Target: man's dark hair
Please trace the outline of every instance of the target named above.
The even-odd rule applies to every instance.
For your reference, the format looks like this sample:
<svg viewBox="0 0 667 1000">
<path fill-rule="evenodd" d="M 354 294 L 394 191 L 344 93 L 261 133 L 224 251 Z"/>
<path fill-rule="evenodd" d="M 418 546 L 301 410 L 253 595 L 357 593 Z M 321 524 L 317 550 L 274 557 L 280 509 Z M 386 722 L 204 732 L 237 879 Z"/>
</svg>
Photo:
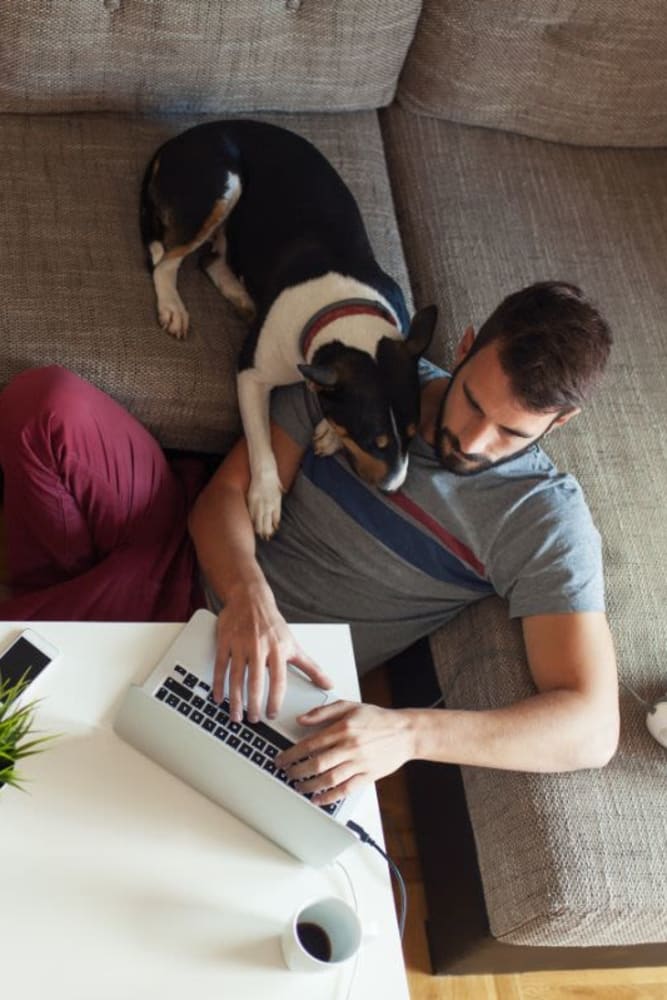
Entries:
<svg viewBox="0 0 667 1000">
<path fill-rule="evenodd" d="M 604 370 L 610 352 L 612 337 L 608 325 L 595 308 L 586 300 L 578 287 L 564 282 L 549 281 L 536 283 L 505 298 L 481 327 L 465 360 L 492 342 L 498 342 L 499 360 L 516 396 L 526 408 L 535 412 L 567 412 L 581 405 Z"/>
</svg>

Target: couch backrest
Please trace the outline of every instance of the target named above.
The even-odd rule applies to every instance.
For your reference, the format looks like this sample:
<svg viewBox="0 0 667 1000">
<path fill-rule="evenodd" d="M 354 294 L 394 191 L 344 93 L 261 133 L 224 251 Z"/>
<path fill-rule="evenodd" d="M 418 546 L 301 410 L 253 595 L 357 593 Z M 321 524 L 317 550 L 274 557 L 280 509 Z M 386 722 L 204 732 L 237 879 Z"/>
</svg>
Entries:
<svg viewBox="0 0 667 1000">
<path fill-rule="evenodd" d="M 86 110 L 194 112 L 269 110 L 299 111 L 374 108 L 390 102 L 417 22 L 422 0 L 161 0 L 71 0 L 55 3 L 44 0 L 7 0 L 0 12 L 0 112 L 41 112 Z"/>
<path fill-rule="evenodd" d="M 399 86 L 399 100 L 413 110 L 459 122 L 499 128 L 557 141 L 588 145 L 651 146 L 667 145 L 667 4 L 662 0 L 515 0 L 424 0 L 423 11 Z"/>
</svg>

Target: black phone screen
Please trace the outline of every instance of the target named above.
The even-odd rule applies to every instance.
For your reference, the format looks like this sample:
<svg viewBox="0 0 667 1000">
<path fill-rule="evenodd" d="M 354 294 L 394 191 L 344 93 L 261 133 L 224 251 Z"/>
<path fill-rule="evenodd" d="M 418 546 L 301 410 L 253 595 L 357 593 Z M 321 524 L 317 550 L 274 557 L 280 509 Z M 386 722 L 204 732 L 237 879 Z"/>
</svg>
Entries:
<svg viewBox="0 0 667 1000">
<path fill-rule="evenodd" d="M 19 681 L 25 675 L 27 681 L 33 681 L 51 661 L 51 657 L 30 643 L 25 637 L 21 636 L 10 648 L 0 655 L 0 679 L 12 685 Z"/>
</svg>

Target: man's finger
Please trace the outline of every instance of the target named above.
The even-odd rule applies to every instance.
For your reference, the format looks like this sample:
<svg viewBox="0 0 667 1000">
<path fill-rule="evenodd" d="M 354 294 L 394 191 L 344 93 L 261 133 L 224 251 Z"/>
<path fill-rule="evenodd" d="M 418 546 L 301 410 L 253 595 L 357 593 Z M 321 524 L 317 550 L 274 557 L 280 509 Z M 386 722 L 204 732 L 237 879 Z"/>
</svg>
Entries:
<svg viewBox="0 0 667 1000">
<path fill-rule="evenodd" d="M 348 760 L 298 782 L 297 790 L 302 793 L 317 794 L 332 789 L 337 789 L 344 783 L 360 773 L 359 765 Z"/>
<path fill-rule="evenodd" d="M 299 648 L 290 658 L 290 662 L 297 666 L 301 670 L 319 687 L 328 690 L 334 686 L 331 678 L 319 667 L 315 661 Z"/>
<path fill-rule="evenodd" d="M 254 723 L 259 720 L 261 709 L 261 704 L 264 688 L 264 677 L 265 669 L 257 656 L 253 662 L 248 664 L 248 668 L 247 675 L 248 679 L 247 688 L 247 710 L 249 721 Z"/>
<path fill-rule="evenodd" d="M 312 796 L 311 801 L 314 805 L 321 806 L 328 805 L 348 796 L 360 788 L 372 783 L 371 777 L 367 773 L 357 774 L 345 781 L 320 793 L 317 793 Z"/>
<path fill-rule="evenodd" d="M 284 769 L 299 761 L 303 760 L 315 754 L 331 748 L 336 745 L 340 738 L 340 734 L 333 731 L 331 727 L 311 737 L 307 737 L 288 749 L 281 752 L 276 758 L 276 762 Z"/>
<path fill-rule="evenodd" d="M 329 704 L 316 707 L 297 717 L 298 723 L 305 726 L 322 724 L 332 722 L 343 717 L 351 711 L 358 703 L 341 700 L 338 700 Z"/>
<path fill-rule="evenodd" d="M 214 671 L 213 695 L 216 702 L 221 702 L 223 698 L 224 694 L 225 681 L 230 662 L 230 652 L 226 645 L 222 646 L 218 645 L 216 655 Z"/>
<path fill-rule="evenodd" d="M 230 716 L 232 721 L 242 722 L 243 710 L 243 682 L 246 670 L 246 658 L 243 654 L 233 653 L 231 659 L 231 663 L 229 671 L 229 690 Z"/>
<path fill-rule="evenodd" d="M 268 659 L 269 677 L 269 695 L 267 703 L 267 716 L 272 719 L 277 715 L 281 707 L 285 692 L 287 680 L 286 675 L 286 665 L 277 648 L 273 648 L 270 653 Z"/>
</svg>

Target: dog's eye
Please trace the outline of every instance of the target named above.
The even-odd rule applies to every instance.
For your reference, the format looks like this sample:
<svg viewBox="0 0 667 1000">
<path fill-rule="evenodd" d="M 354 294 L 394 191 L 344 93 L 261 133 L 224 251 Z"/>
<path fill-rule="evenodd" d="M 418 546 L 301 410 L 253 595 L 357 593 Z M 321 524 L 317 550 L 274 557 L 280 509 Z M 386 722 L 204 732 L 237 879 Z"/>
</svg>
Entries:
<svg viewBox="0 0 667 1000">
<path fill-rule="evenodd" d="M 389 444 L 389 439 L 388 435 L 379 435 L 376 439 L 376 446 L 380 449 L 385 449 Z"/>
</svg>

